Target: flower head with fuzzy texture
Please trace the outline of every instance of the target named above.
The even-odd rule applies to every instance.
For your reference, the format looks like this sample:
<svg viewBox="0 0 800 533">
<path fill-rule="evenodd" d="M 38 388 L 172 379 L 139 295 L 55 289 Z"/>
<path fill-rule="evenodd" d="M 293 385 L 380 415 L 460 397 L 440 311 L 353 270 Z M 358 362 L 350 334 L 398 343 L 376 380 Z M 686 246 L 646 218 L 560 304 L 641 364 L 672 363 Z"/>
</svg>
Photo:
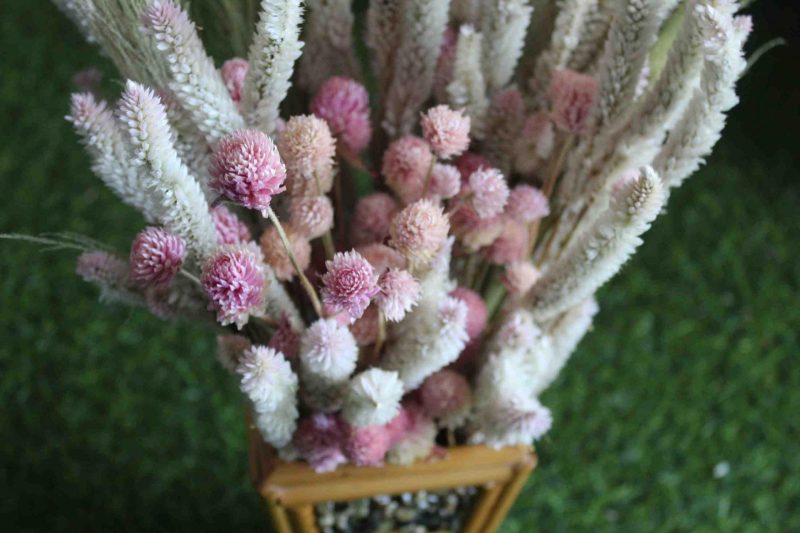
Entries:
<svg viewBox="0 0 800 533">
<path fill-rule="evenodd" d="M 291 202 L 289 210 L 290 214 L 290 226 L 309 239 L 314 239 L 320 237 L 332 228 L 333 224 L 334 214 L 332 203 L 328 197 L 324 195 L 318 196 L 294 197 Z"/>
<path fill-rule="evenodd" d="M 550 86 L 549 93 L 553 119 L 558 128 L 573 134 L 585 134 L 589 126 L 589 120 L 596 100 L 598 85 L 596 80 L 590 76 L 567 69 L 554 72 Z"/>
<path fill-rule="evenodd" d="M 412 203 L 421 197 L 426 177 L 433 161 L 433 155 L 428 144 L 424 139 L 414 136 L 408 135 L 395 140 L 390 144 L 383 157 L 382 172 L 388 186 L 400 199 L 405 204 Z"/>
<path fill-rule="evenodd" d="M 300 359 L 304 372 L 319 376 L 331 381 L 339 381 L 346 378 L 354 371 L 358 356 L 358 350 L 355 338 L 347 328 L 341 325 L 334 319 L 320 319 L 315 322 L 304 332 L 300 342 Z"/>
<path fill-rule="evenodd" d="M 287 188 L 292 196 L 315 196 L 327 193 L 332 187 L 334 171 L 334 158 L 336 150 L 335 140 L 326 122 L 322 119 L 312 115 L 290 117 L 280 135 L 278 146 L 281 155 L 286 165 L 287 177 Z"/>
<path fill-rule="evenodd" d="M 482 297 L 476 292 L 465 287 L 458 287 L 450 293 L 450 296 L 465 303 L 467 311 L 466 326 L 467 335 L 471 341 L 480 336 L 488 322 L 488 311 L 485 303 Z"/>
<path fill-rule="evenodd" d="M 522 260 L 527 252 L 529 237 L 529 231 L 527 226 L 515 220 L 507 220 L 503 225 L 503 229 L 499 236 L 482 252 L 489 262 L 496 265 L 501 265 Z"/>
<path fill-rule="evenodd" d="M 130 278 L 141 287 L 168 284 L 180 269 L 186 254 L 186 246 L 183 239 L 161 228 L 155 227 L 148 227 L 138 234 L 132 243 L 129 262 L 130 268 Z"/>
<path fill-rule="evenodd" d="M 390 269 L 381 275 L 378 282 L 380 289 L 376 299 L 378 304 L 386 319 L 393 322 L 400 322 L 417 302 L 421 291 L 420 285 L 407 270 Z"/>
<path fill-rule="evenodd" d="M 285 190 L 286 169 L 275 146 L 270 138 L 259 130 L 248 129 L 237 131 L 221 139 L 212 155 L 209 171 L 212 178 L 211 187 L 216 191 L 231 200 L 248 208 L 263 211 L 269 208 L 273 196 Z"/>
<path fill-rule="evenodd" d="M 255 405 L 257 411 L 262 412 L 275 409 L 296 393 L 298 385 L 297 378 L 283 354 L 265 346 L 254 346 L 244 351 L 240 357 L 237 372 L 242 376 L 240 387 Z"/>
<path fill-rule="evenodd" d="M 266 261 L 273 269 L 277 278 L 283 281 L 289 281 L 297 274 L 275 227 L 270 225 L 262 234 L 259 240 L 260 247 Z M 290 226 L 286 228 L 286 236 L 300 268 L 304 270 L 309 266 L 311 259 L 311 247 L 307 238 Z"/>
<path fill-rule="evenodd" d="M 215 224 L 218 239 L 221 244 L 237 244 L 250 241 L 252 238 L 248 227 L 232 212 L 223 205 L 219 205 L 211 209 L 211 214 Z"/>
<path fill-rule="evenodd" d="M 298 334 L 295 330 L 286 314 L 279 319 L 277 327 L 274 332 L 269 341 L 268 346 L 284 354 L 287 360 L 294 360 L 298 355 L 300 344 L 300 339 Z"/>
<path fill-rule="evenodd" d="M 443 417 L 463 409 L 469 404 L 471 396 L 470 386 L 465 377 L 452 370 L 444 369 L 428 377 L 420 388 L 420 398 L 424 409 L 431 417 Z"/>
<path fill-rule="evenodd" d="M 359 346 L 367 346 L 376 342 L 378 335 L 378 308 L 374 305 L 370 305 L 365 311 L 362 316 L 350 325 L 349 328 Z"/>
<path fill-rule="evenodd" d="M 314 470 L 319 473 L 333 471 L 338 466 L 346 461 L 343 449 L 345 434 L 345 426 L 337 415 L 319 413 L 310 416 L 300 421 L 292 441 L 300 457 L 307 461 Z"/>
<path fill-rule="evenodd" d="M 372 426 L 362 427 L 347 425 L 344 448 L 346 457 L 356 466 L 379 466 L 383 464 L 383 460 L 391 444 L 390 432 L 383 426 Z"/>
<path fill-rule="evenodd" d="M 399 210 L 399 206 L 394 198 L 388 194 L 380 192 L 376 192 L 361 198 L 356 205 L 354 216 L 351 223 L 351 239 L 354 245 L 358 246 L 373 243 L 382 243 L 389 235 L 389 231 L 392 218 Z"/>
<path fill-rule="evenodd" d="M 249 67 L 248 61 L 244 59 L 236 57 L 228 60 L 224 62 L 221 68 L 221 74 L 226 87 L 233 101 L 239 104 L 241 100 L 244 83 Z"/>
<path fill-rule="evenodd" d="M 506 212 L 510 218 L 519 222 L 529 223 L 543 218 L 549 215 L 550 211 L 548 199 L 539 189 L 528 185 L 521 184 L 514 187 L 510 192 L 506 208 Z"/>
<path fill-rule="evenodd" d="M 507 264 L 505 272 L 502 278 L 502 282 L 512 297 L 518 298 L 524 296 L 533 286 L 541 276 L 541 272 L 529 261 L 519 261 Z"/>
<path fill-rule="evenodd" d="M 448 159 L 454 156 L 458 156 L 468 148 L 470 140 L 469 136 L 470 128 L 470 118 L 459 111 L 454 110 L 445 105 L 439 105 L 428 110 L 421 118 L 421 125 L 424 136 L 438 157 L 442 159 Z"/>
<path fill-rule="evenodd" d="M 508 186 L 503 175 L 498 169 L 492 168 L 486 169 L 482 168 L 472 173 L 469 178 L 468 185 L 468 193 L 470 196 L 470 202 L 477 215 L 482 219 L 486 219 L 494 217 L 502 212 L 506 204 L 509 194 Z"/>
<path fill-rule="evenodd" d="M 380 275 L 390 268 L 401 269 L 405 268 L 406 262 L 405 258 L 398 251 L 383 244 L 370 244 L 356 249 L 373 267 L 378 275 Z"/>
<path fill-rule="evenodd" d="M 430 194 L 438 197 L 442 199 L 448 199 L 457 195 L 461 188 L 461 175 L 458 169 L 452 165 L 436 163 L 432 171 L 430 187 Z"/>
<path fill-rule="evenodd" d="M 311 110 L 313 114 L 325 120 L 328 124 L 332 132 L 351 152 L 358 153 L 365 149 L 369 143 L 372 134 L 369 116 L 369 101 L 368 94 L 363 85 L 352 79 L 340 76 L 336 76 L 327 80 L 320 88 L 311 103 Z"/>
<path fill-rule="evenodd" d="M 478 170 L 492 168 L 492 164 L 485 156 L 472 152 L 465 152 L 455 160 L 455 165 L 461 174 L 462 182 L 467 183 L 470 176 Z"/>
<path fill-rule="evenodd" d="M 246 246 L 227 246 L 219 249 L 208 258 L 202 268 L 201 283 L 210 301 L 210 307 L 216 311 L 218 321 L 223 325 L 234 323 L 240 328 L 247 323 L 249 315 L 261 315 L 264 310 L 264 297 L 266 290 L 266 279 L 260 259 L 255 251 Z"/>
<path fill-rule="evenodd" d="M 427 265 L 444 242 L 449 231 L 449 222 L 441 207 L 428 200 L 422 199 L 408 206 L 395 216 L 390 227 L 390 245 L 404 255 L 414 267 Z"/>
<path fill-rule="evenodd" d="M 350 424 L 361 427 L 386 424 L 399 413 L 400 401 L 404 392 L 403 384 L 400 380 L 397 372 L 384 370 L 377 368 L 371 368 L 355 376 L 349 384 L 342 411 L 343 418 Z"/>
<path fill-rule="evenodd" d="M 332 260 L 326 261 L 326 272 L 322 277 L 323 288 L 321 292 L 323 303 L 334 311 L 345 311 L 350 317 L 352 322 L 361 316 L 372 298 L 379 290 L 377 283 L 377 276 L 372 265 L 357 252 L 351 251 L 335 254 Z"/>
</svg>

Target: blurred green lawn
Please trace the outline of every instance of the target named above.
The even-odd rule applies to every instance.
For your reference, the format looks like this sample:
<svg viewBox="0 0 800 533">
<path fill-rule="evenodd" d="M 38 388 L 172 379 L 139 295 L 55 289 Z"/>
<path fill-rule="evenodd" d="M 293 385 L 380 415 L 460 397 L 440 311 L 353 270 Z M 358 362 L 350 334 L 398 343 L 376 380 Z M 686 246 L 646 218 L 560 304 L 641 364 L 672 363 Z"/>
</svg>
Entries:
<svg viewBox="0 0 800 533">
<path fill-rule="evenodd" d="M 504 527 L 506 532 L 594 530 L 732 531 L 800 530 L 800 370 L 797 363 L 800 297 L 800 188 L 797 153 L 800 100 L 797 82 L 798 50 L 785 48 L 769 54 L 742 84 L 743 104 L 734 111 L 726 138 L 704 169 L 673 197 L 668 214 L 657 221 L 636 259 L 599 295 L 603 313 L 557 384 L 542 398 L 554 410 L 555 428 L 539 446 L 540 464 Z M 28 244 L 1 242 L 0 247 L 0 433 L 0 523 L 11 529 L 263 529 L 266 517 L 248 481 L 241 401 L 235 383 L 217 366 L 211 336 L 196 326 L 164 324 L 144 312 L 100 305 L 95 291 L 75 277 L 71 253 L 43 253 Z M 124 250 L 142 221 L 119 203 L 94 178 L 68 124 L 63 121 L 73 72 L 97 62 L 97 55 L 46 1 L 4 0 L 0 9 L 0 181 L 2 193 L 0 231 L 42 232 L 67 230 L 92 235 Z M 761 43 L 768 37 L 762 29 L 754 40 Z"/>
</svg>

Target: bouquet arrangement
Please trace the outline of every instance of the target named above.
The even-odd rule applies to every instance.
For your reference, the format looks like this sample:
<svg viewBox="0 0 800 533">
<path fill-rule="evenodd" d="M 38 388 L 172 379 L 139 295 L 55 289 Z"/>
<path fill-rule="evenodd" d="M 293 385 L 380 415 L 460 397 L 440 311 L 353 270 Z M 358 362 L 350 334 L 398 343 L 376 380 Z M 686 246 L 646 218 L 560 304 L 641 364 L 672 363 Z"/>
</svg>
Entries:
<svg viewBox="0 0 800 533">
<path fill-rule="evenodd" d="M 742 48 L 752 26 L 733 0 L 566 0 L 534 11 L 528 0 L 372 0 L 358 25 L 349 0 L 262 0 L 247 59 L 231 58 L 216 68 L 186 11 L 174 0 L 54 0 L 127 78 L 117 105 L 107 104 L 89 90 L 73 96 L 69 117 L 91 157 L 93 172 L 124 202 L 139 210 L 148 225 L 136 235 L 126 257 L 84 238 L 65 243 L 83 250 L 77 262 L 77 274 L 99 287 L 103 300 L 143 306 L 161 318 L 200 320 L 218 332 L 219 361 L 238 378 L 262 437 L 286 459 L 300 458 L 322 472 L 347 462 L 358 465 L 405 464 L 435 454 L 439 446 L 464 442 L 501 446 L 530 443 L 549 431 L 553 418 L 537 398 L 554 380 L 599 311 L 593 294 L 626 263 L 675 187 L 696 170 L 721 135 L 727 111 L 738 101 L 733 88 L 746 67 Z"/>
</svg>

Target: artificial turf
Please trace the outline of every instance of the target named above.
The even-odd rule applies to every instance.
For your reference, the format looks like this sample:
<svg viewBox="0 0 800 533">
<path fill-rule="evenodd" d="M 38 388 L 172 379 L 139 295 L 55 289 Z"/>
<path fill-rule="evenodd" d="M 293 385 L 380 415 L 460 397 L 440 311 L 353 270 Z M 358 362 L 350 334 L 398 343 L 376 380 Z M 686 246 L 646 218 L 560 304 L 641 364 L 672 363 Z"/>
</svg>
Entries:
<svg viewBox="0 0 800 533">
<path fill-rule="evenodd" d="M 784 48 L 765 57 L 742 83 L 742 104 L 733 111 L 727 135 L 705 168 L 672 197 L 668 213 L 657 221 L 635 259 L 599 295 L 602 310 L 594 328 L 555 385 L 542 397 L 555 416 L 554 430 L 537 446 L 541 462 L 503 528 L 505 532 L 597 530 L 729 531 L 800 530 L 800 370 L 797 363 L 800 297 L 800 189 L 796 150 L 800 103 L 797 85 L 798 48 Z M 143 311 L 100 305 L 95 290 L 74 276 L 74 255 L 0 241 L 0 523 L 12 530 L 263 529 L 267 519 L 248 481 L 241 398 L 234 381 L 217 365 L 211 335 L 197 326 L 161 322 Z M 71 231 L 88 234 L 124 250 L 142 220 L 100 186 L 64 117 L 73 72 L 97 62 L 97 55 L 48 2 L 5 0 L 0 8 L 0 192 L 0 232 Z"/>
</svg>

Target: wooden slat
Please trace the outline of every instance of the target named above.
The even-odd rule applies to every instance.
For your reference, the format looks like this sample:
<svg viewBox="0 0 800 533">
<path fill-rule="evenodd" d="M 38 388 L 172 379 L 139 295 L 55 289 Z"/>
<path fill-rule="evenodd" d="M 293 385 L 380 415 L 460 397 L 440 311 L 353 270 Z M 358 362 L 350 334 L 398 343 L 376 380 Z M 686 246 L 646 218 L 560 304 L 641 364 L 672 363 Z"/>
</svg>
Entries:
<svg viewBox="0 0 800 533">
<path fill-rule="evenodd" d="M 536 467 L 537 459 L 535 455 L 531 455 L 527 460 L 520 464 L 512 480 L 506 485 L 482 531 L 487 533 L 491 533 L 497 530 L 505 518 L 507 514 L 526 482 L 531 472 Z"/>
<path fill-rule="evenodd" d="M 504 489 L 505 485 L 495 482 L 484 488 L 469 517 L 464 529 L 464 533 L 484 533 L 483 527 L 490 517 L 497 501 Z"/>
</svg>

